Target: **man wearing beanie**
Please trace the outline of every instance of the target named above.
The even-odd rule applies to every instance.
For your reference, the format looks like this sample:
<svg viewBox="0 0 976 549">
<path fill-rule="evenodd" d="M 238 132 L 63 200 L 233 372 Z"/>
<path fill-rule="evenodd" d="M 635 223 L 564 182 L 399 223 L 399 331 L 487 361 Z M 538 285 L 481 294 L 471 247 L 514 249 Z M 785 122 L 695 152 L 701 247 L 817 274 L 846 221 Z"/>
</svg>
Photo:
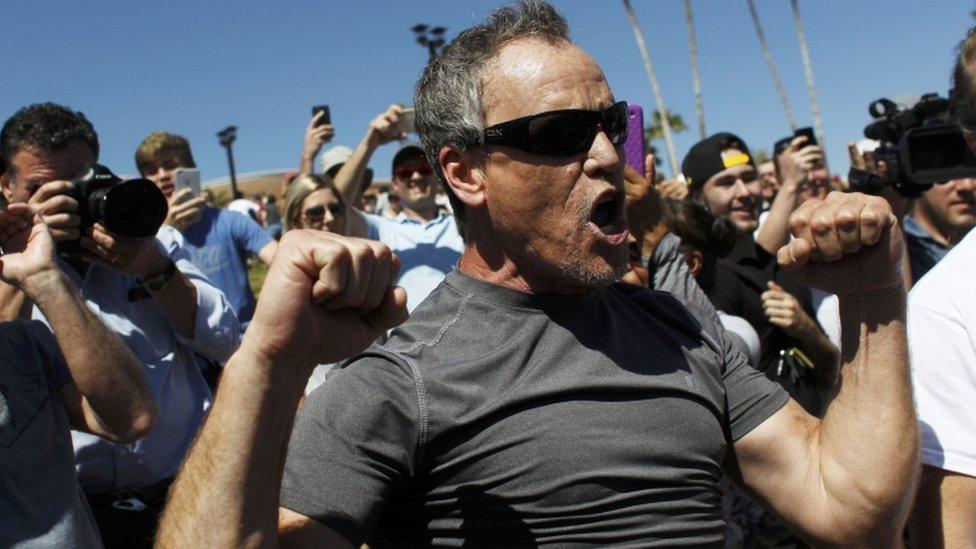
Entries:
<svg viewBox="0 0 976 549">
<path fill-rule="evenodd" d="M 811 413 L 818 414 L 822 405 L 817 388 L 829 387 L 835 375 L 838 351 L 815 321 L 809 288 L 796 281 L 778 266 L 775 256 L 754 241 L 761 201 L 761 187 L 754 161 L 745 142 L 734 134 L 724 132 L 713 135 L 693 146 L 683 161 L 682 170 L 689 185 L 689 197 L 706 205 L 714 216 L 727 216 L 738 228 L 736 244 L 732 252 L 717 264 L 716 282 L 707 294 L 718 310 L 745 318 L 759 333 L 761 345 L 760 369 L 770 378 L 779 382 Z"/>
</svg>

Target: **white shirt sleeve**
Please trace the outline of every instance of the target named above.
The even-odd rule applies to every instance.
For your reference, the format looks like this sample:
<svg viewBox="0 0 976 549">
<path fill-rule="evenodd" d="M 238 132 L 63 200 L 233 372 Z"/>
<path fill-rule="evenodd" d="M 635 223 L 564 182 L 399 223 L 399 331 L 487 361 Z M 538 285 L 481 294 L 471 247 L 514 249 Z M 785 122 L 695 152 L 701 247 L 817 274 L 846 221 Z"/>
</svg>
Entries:
<svg viewBox="0 0 976 549">
<path fill-rule="evenodd" d="M 976 477 L 976 293 L 971 277 L 976 268 L 976 239 L 967 238 L 919 282 L 909 295 L 908 334 L 912 376 L 922 437 L 922 462 L 928 465 Z"/>
<path fill-rule="evenodd" d="M 189 253 L 183 245 L 182 235 L 178 231 L 164 225 L 157 234 L 158 243 L 162 246 L 164 253 L 172 259 L 178 268 L 191 282 L 196 287 L 197 305 L 193 339 L 189 339 L 174 331 L 178 339 L 198 354 L 221 363 L 226 362 L 239 346 L 241 338 L 241 331 L 239 321 L 228 299 L 192 262 Z"/>
</svg>

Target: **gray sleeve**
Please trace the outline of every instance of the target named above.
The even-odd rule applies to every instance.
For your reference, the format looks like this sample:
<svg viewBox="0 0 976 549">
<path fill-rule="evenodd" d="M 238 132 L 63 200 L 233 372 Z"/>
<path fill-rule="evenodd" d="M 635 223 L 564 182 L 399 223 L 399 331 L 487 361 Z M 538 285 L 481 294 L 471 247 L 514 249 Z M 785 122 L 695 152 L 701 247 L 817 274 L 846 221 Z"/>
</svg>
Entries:
<svg viewBox="0 0 976 549">
<path fill-rule="evenodd" d="M 695 280 L 679 249 L 680 239 L 672 233 L 667 233 L 655 249 L 648 266 L 653 275 L 653 285 L 654 289 L 670 293 L 692 313 L 705 329 L 714 336 L 723 329 L 715 309 L 710 300 Z"/>
<path fill-rule="evenodd" d="M 310 394 L 296 421 L 288 449 L 281 492 L 281 505 L 311 518 L 335 530 L 357 547 L 364 541 L 381 514 L 386 502 L 413 476 L 421 442 L 421 414 L 419 385 L 410 367 L 375 356 L 366 356 L 333 373 L 324 384 Z"/>
<path fill-rule="evenodd" d="M 731 441 L 735 442 L 773 415 L 789 401 L 789 395 L 780 385 L 769 379 L 765 375 L 749 365 L 748 360 L 732 343 L 730 337 L 722 337 L 725 359 L 725 368 L 723 372 L 723 380 L 726 391 L 726 401 L 730 435 Z"/>
</svg>

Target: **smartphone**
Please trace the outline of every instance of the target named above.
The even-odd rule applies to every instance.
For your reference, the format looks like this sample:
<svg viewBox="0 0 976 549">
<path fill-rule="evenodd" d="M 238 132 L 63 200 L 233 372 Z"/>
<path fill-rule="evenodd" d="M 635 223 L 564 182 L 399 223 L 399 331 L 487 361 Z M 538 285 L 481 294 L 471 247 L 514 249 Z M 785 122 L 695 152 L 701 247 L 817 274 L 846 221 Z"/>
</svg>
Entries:
<svg viewBox="0 0 976 549">
<path fill-rule="evenodd" d="M 645 141 L 643 112 L 642 107 L 636 104 L 628 103 L 628 135 L 624 145 L 626 164 L 642 175 L 646 177 L 645 168 Z"/>
<path fill-rule="evenodd" d="M 773 159 L 778 158 L 790 145 L 795 136 L 791 136 L 780 139 L 775 142 L 773 149 Z"/>
<path fill-rule="evenodd" d="M 178 168 L 174 170 L 174 194 L 185 188 L 189 188 L 192 192 L 188 195 L 188 199 L 196 197 L 201 193 L 200 172 L 197 168 Z"/>
<path fill-rule="evenodd" d="M 404 107 L 399 117 L 394 133 L 415 133 L 415 109 L 412 107 Z"/>
<path fill-rule="evenodd" d="M 803 127 L 795 130 L 794 134 L 794 138 L 801 136 L 806 136 L 807 140 L 804 146 L 814 145 L 818 145 L 818 142 L 813 129 L 810 127 Z"/>
<path fill-rule="evenodd" d="M 323 114 L 316 123 L 316 127 L 323 125 L 331 124 L 330 110 L 328 105 L 322 104 L 324 105 L 317 105 L 312 107 L 312 113 L 313 117 L 319 112 L 323 112 Z"/>
</svg>

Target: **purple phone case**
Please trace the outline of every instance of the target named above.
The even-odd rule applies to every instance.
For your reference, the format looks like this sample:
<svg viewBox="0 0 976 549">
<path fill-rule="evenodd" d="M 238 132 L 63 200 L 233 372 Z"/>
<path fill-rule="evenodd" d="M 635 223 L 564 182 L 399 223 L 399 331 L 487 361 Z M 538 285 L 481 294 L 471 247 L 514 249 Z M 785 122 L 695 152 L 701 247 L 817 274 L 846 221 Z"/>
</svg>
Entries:
<svg viewBox="0 0 976 549">
<path fill-rule="evenodd" d="M 644 158 L 645 144 L 643 126 L 644 126 L 643 111 L 638 104 L 628 103 L 629 116 L 628 117 L 628 137 L 624 145 L 626 164 L 632 168 L 643 176 L 645 175 L 645 163 Z"/>
</svg>

